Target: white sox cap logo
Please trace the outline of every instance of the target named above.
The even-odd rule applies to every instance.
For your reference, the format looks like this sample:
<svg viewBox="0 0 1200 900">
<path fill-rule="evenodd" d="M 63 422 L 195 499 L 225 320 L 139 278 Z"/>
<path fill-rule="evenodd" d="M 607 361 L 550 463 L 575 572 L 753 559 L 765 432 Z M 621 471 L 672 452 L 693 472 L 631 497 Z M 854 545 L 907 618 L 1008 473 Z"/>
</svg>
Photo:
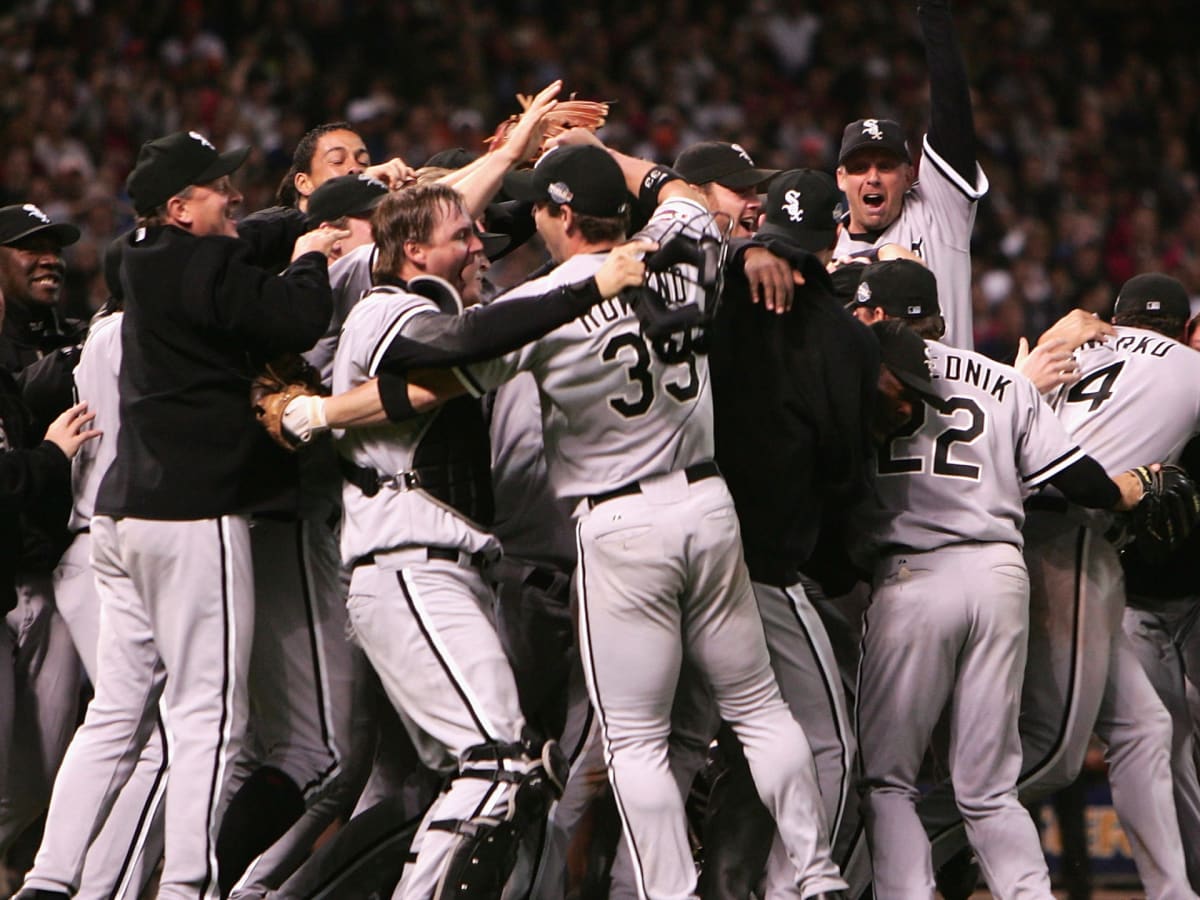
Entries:
<svg viewBox="0 0 1200 900">
<path fill-rule="evenodd" d="M 358 178 L 361 181 L 385 191 L 388 190 L 387 185 L 383 182 L 371 176 L 359 173 Z"/>
<path fill-rule="evenodd" d="M 865 282 L 861 282 L 857 289 L 855 297 L 856 302 L 865 304 L 870 302 L 872 294 L 869 284 Z"/>
<path fill-rule="evenodd" d="M 187 135 L 197 141 L 207 148 L 215 152 L 215 147 L 209 140 L 199 133 L 195 131 L 189 131 Z"/>
<path fill-rule="evenodd" d="M 883 134 L 877 119 L 865 119 L 862 125 L 863 134 L 867 135 L 873 140 L 879 141 L 883 139 Z"/>
<path fill-rule="evenodd" d="M 51 219 L 39 208 L 36 205 L 27 203 L 22 205 L 22 209 L 30 215 L 38 219 L 46 224 L 51 224 Z"/>
<path fill-rule="evenodd" d="M 740 145 L 735 143 L 734 143 L 729 146 L 750 166 L 753 167 L 754 163 L 747 151 Z"/>
<path fill-rule="evenodd" d="M 547 188 L 547 194 L 553 202 L 559 205 L 569 204 L 573 200 L 574 194 L 566 184 L 562 182 L 553 182 Z"/>
<path fill-rule="evenodd" d="M 805 210 L 799 206 L 801 196 L 801 192 L 792 188 L 786 192 L 784 196 L 783 210 L 792 222 L 800 223 L 804 221 Z"/>
</svg>

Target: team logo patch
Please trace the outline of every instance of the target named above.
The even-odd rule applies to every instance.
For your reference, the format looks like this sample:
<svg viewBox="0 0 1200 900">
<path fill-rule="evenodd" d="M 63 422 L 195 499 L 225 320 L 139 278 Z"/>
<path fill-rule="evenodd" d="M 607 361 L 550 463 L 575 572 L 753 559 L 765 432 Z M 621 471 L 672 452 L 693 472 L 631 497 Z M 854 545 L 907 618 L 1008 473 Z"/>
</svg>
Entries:
<svg viewBox="0 0 1200 900">
<path fill-rule="evenodd" d="M 883 134 L 881 128 L 877 119 L 865 119 L 862 125 L 862 133 L 871 139 L 877 141 L 883 140 Z"/>
<path fill-rule="evenodd" d="M 22 205 L 22 209 L 31 216 L 46 224 L 51 224 L 51 219 L 40 208 L 33 204 L 26 203 Z"/>
<path fill-rule="evenodd" d="M 573 193 L 565 183 L 561 182 L 554 182 L 549 185 L 547 189 L 547 193 L 550 199 L 555 203 L 559 205 L 568 204 L 573 200 Z"/>
<path fill-rule="evenodd" d="M 189 131 L 188 136 L 202 144 L 206 148 L 215 152 L 215 147 L 209 140 L 199 133 L 195 131 Z"/>
<path fill-rule="evenodd" d="M 1148 300 L 1145 305 L 1146 311 L 1154 312 L 1161 311 L 1162 305 L 1160 301 L 1154 300 Z"/>
<path fill-rule="evenodd" d="M 906 314 L 909 316 L 920 316 L 922 313 L 922 305 L 909 305 L 906 309 Z"/>
<path fill-rule="evenodd" d="M 856 302 L 865 304 L 870 302 L 872 294 L 869 284 L 864 281 L 859 284 L 855 296 L 855 300 Z"/>
<path fill-rule="evenodd" d="M 754 163 L 751 157 L 745 149 L 740 144 L 734 143 L 729 146 L 750 166 L 754 166 Z"/>
<path fill-rule="evenodd" d="M 793 189 L 787 191 L 784 196 L 783 210 L 792 222 L 799 223 L 803 222 L 805 213 L 804 209 L 800 207 L 801 192 Z"/>
<path fill-rule="evenodd" d="M 387 185 L 380 180 L 362 173 L 358 173 L 358 179 L 364 183 L 369 184 L 382 190 L 388 190 Z"/>
</svg>

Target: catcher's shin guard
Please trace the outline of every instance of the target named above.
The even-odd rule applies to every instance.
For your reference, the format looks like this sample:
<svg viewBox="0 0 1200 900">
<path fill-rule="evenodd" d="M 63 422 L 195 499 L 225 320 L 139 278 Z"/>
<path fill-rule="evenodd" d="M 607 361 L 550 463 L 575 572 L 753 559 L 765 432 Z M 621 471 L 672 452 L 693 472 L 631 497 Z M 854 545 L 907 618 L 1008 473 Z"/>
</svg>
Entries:
<svg viewBox="0 0 1200 900">
<path fill-rule="evenodd" d="M 550 805 L 561 795 L 569 766 L 556 741 L 547 741 L 537 748 L 526 742 L 507 744 L 492 743 L 473 746 L 464 753 L 458 777 L 477 778 L 513 784 L 504 805 L 492 813 L 467 820 L 440 820 L 430 823 L 429 829 L 451 831 L 456 837 L 455 845 L 433 895 L 433 900 L 513 900 L 526 897 L 531 887 L 535 859 L 543 842 Z"/>
</svg>

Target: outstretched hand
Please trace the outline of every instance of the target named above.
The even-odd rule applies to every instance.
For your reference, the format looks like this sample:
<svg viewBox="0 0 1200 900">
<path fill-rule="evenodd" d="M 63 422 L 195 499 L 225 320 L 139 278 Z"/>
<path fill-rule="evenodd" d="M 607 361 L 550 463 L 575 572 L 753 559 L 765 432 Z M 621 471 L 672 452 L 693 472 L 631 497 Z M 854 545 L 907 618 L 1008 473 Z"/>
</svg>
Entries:
<svg viewBox="0 0 1200 900">
<path fill-rule="evenodd" d="M 598 288 L 602 296 L 606 299 L 616 296 L 623 289 L 640 285 L 644 282 L 646 269 L 643 256 L 658 249 L 658 243 L 644 240 L 634 240 L 613 247 L 601 267 L 594 276 Z"/>
<path fill-rule="evenodd" d="M 101 436 L 101 430 L 85 428 L 95 417 L 95 413 L 89 413 L 86 401 L 71 407 L 58 416 L 48 427 L 44 439 L 55 444 L 69 459 L 73 459 L 81 446 L 88 441 Z"/>
</svg>

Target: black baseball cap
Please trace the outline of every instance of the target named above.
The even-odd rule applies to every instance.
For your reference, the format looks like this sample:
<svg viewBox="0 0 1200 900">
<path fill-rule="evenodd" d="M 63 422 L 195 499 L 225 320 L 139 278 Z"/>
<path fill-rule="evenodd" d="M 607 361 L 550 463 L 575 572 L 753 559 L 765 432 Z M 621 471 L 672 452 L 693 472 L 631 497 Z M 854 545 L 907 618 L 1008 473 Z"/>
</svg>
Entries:
<svg viewBox="0 0 1200 900">
<path fill-rule="evenodd" d="M 882 308 L 887 315 L 893 318 L 919 318 L 941 314 L 938 298 L 936 278 L 930 270 L 920 263 L 906 259 L 896 259 L 871 264 L 866 267 L 853 299 L 852 307 L 876 306 Z"/>
<path fill-rule="evenodd" d="M 1182 283 L 1173 277 L 1158 273 L 1144 273 L 1129 279 L 1120 289 L 1113 312 L 1114 317 L 1139 313 L 1152 313 L 1185 320 L 1191 315 L 1190 298 Z"/>
<path fill-rule="evenodd" d="M 900 382 L 920 394 L 937 408 L 942 408 L 943 402 L 936 394 L 931 377 L 931 362 L 925 341 L 904 323 L 894 320 L 885 320 L 873 324 L 871 328 L 879 342 L 881 364 L 887 367 Z"/>
<path fill-rule="evenodd" d="M 714 141 L 695 143 L 681 151 L 671 167 L 690 184 L 701 185 L 714 182 L 734 190 L 742 190 L 753 187 L 765 188 L 769 182 L 779 174 L 778 169 L 763 169 L 756 167 L 749 153 L 740 144 Z"/>
<path fill-rule="evenodd" d="M 422 168 L 441 168 L 457 170 L 464 167 L 477 159 L 479 155 L 460 147 L 441 150 L 435 153 L 424 162 Z"/>
<path fill-rule="evenodd" d="M 830 247 L 836 234 L 836 223 L 834 211 L 841 198 L 834 179 L 824 172 L 808 169 L 797 169 L 782 172 L 771 181 L 765 206 L 766 220 L 757 233 L 761 235 L 775 235 L 805 250 L 816 252 Z"/>
<path fill-rule="evenodd" d="M 175 133 L 144 143 L 140 149 L 135 167 L 127 179 L 126 186 L 136 212 L 141 215 L 149 215 L 168 200 L 191 185 L 204 185 L 232 172 L 243 164 L 251 150 L 247 147 L 220 153 L 208 139 L 196 131 Z"/>
<path fill-rule="evenodd" d="M 902 128 L 896 121 L 889 119 L 868 118 L 853 121 L 845 127 L 838 159 L 838 166 L 844 165 L 848 157 L 860 149 L 869 148 L 878 148 L 889 151 L 910 164 L 912 159 Z"/>
<path fill-rule="evenodd" d="M 65 223 L 54 223 L 47 214 L 35 205 L 27 203 L 0 208 L 0 245 L 10 246 L 26 238 L 41 234 L 48 234 L 55 238 L 62 247 L 76 243 L 82 234 L 76 226 Z"/>
<path fill-rule="evenodd" d="M 504 180 L 505 192 L 514 199 L 529 202 L 547 202 L 570 206 L 576 213 L 607 218 L 623 215 L 630 207 L 623 174 L 618 164 L 605 149 L 592 145 L 579 145 L 551 149 L 542 156 L 534 168 L 510 173 Z"/>
<path fill-rule="evenodd" d="M 308 199 L 307 212 L 309 219 L 314 225 L 334 221 L 343 217 L 369 218 L 374 209 L 388 192 L 388 187 L 383 182 L 360 173 L 338 176 L 328 179 L 315 189 Z"/>
</svg>

